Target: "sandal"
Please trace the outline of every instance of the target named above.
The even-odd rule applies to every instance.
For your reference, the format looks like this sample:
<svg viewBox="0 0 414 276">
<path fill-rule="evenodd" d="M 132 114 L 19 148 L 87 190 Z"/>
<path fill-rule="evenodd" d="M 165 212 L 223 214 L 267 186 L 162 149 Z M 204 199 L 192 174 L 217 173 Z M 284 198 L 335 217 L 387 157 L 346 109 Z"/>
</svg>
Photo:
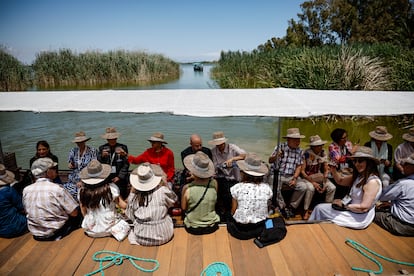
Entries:
<svg viewBox="0 0 414 276">
<path fill-rule="evenodd" d="M 308 220 L 310 218 L 312 211 L 310 210 L 306 210 L 303 216 L 303 220 Z"/>
</svg>

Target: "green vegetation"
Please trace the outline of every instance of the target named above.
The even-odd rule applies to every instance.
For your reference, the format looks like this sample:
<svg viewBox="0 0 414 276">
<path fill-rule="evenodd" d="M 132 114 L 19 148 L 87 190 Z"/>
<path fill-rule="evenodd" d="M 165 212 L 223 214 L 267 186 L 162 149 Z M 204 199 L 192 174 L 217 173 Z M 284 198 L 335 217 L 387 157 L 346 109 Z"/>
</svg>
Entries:
<svg viewBox="0 0 414 276">
<path fill-rule="evenodd" d="M 131 85 L 141 86 L 161 83 L 173 80 L 178 78 L 180 73 L 179 64 L 161 55 L 151 54 L 140 52 L 112 51 L 107 53 L 89 52 L 79 54 L 75 54 L 67 49 L 63 49 L 57 52 L 43 52 L 37 55 L 36 59 L 31 67 L 32 71 L 26 66 L 22 64 L 4 50 L 0 49 L 0 87 L 1 91 L 12 91 L 25 90 L 29 89 L 33 86 L 39 89 L 90 89 L 119 87 Z"/>
<path fill-rule="evenodd" d="M 89 52 L 77 55 L 65 49 L 58 52 L 46 52 L 38 55 L 33 65 L 35 73 L 35 83 L 37 87 L 43 89 L 71 87 L 76 88 L 115 87 L 130 85 L 146 85 L 168 81 L 179 77 L 179 64 L 160 55 L 151 55 L 141 52 L 111 51 L 107 53 Z"/>
<path fill-rule="evenodd" d="M 30 75 L 30 69 L 22 64 L 15 58 L 6 52 L 4 48 L 0 47 L 0 91 L 12 91 L 25 90 L 31 86 Z"/>
<path fill-rule="evenodd" d="M 279 87 L 309 89 L 356 90 L 414 90 L 414 51 L 396 46 L 386 45 L 358 46 L 348 47 L 327 45 L 319 47 L 284 47 L 270 51 L 261 52 L 257 51 L 250 52 L 222 52 L 218 65 L 212 70 L 212 75 L 221 88 L 270 88 Z"/>
</svg>

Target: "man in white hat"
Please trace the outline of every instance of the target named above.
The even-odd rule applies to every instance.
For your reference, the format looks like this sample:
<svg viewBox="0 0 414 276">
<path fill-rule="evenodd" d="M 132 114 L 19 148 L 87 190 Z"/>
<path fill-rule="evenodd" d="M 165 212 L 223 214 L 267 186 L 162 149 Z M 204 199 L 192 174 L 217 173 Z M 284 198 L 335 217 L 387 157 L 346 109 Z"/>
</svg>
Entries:
<svg viewBox="0 0 414 276">
<path fill-rule="evenodd" d="M 310 142 L 309 144 L 310 148 L 306 149 L 304 153 L 304 164 L 302 165 L 301 176 L 307 187 L 304 199 L 304 212 L 303 219 L 308 220 L 311 214 L 310 207 L 315 191 L 321 194 L 325 193 L 325 202 L 329 203 L 333 201 L 336 187 L 328 178 L 329 169 L 327 156 L 323 148 L 327 141 L 322 140 L 318 134 L 310 137 Z"/>
<path fill-rule="evenodd" d="M 390 205 L 389 201 L 391 201 L 391 209 L 387 208 L 385 211 L 377 210 L 374 221 L 383 228 L 396 235 L 407 236 L 414 236 L 414 153 L 402 161 L 401 165 L 406 176 L 403 178 L 385 188 L 379 200 L 385 202 L 385 205 Z"/>
<path fill-rule="evenodd" d="M 69 192 L 62 186 L 51 181 L 56 175 L 56 169 L 57 163 L 48 158 L 39 158 L 32 164 L 31 171 L 36 180 L 34 184 L 27 186 L 23 191 L 23 204 L 27 214 L 28 228 L 35 240 L 44 241 L 49 241 L 58 240 L 67 235 L 72 231 L 80 227 L 81 218 L 78 205 Z"/>
<path fill-rule="evenodd" d="M 232 186 L 240 181 L 240 171 L 235 161 L 243 160 L 246 156 L 246 152 L 235 144 L 227 143 L 227 139 L 222 131 L 213 132 L 212 138 L 214 138 L 207 143 L 214 146 L 211 150 L 216 173 L 215 177 L 218 184 L 217 203 L 217 212 L 223 222 L 227 221 L 231 216 L 231 209 L 232 199 L 230 189 Z"/>
<path fill-rule="evenodd" d="M 395 162 L 393 170 L 393 180 L 395 181 L 399 179 L 404 177 L 405 174 L 404 169 L 401 163 L 404 159 L 409 157 L 410 155 L 414 153 L 414 127 L 409 129 L 408 133 L 404 133 L 401 138 L 405 141 L 404 142 L 398 145 L 394 153 L 394 162 Z"/>
<path fill-rule="evenodd" d="M 107 127 L 105 133 L 101 137 L 107 140 L 107 143 L 99 147 L 98 154 L 97 158 L 99 162 L 103 164 L 107 164 L 111 166 L 111 172 L 110 177 L 111 181 L 119 187 L 122 198 L 126 199 L 129 195 L 128 180 L 129 163 L 126 155 L 121 155 L 121 150 L 128 154 L 128 148 L 125 144 L 118 143 L 117 139 L 118 139 L 120 135 L 114 127 Z"/>
<path fill-rule="evenodd" d="M 286 136 L 282 136 L 288 141 L 276 146 L 268 161 L 271 165 L 272 173 L 274 176 L 274 186 L 273 191 L 276 187 L 276 201 L 284 217 L 288 219 L 295 216 L 295 210 L 300 204 L 304 196 L 307 189 L 306 184 L 302 181 L 298 181 L 301 171 L 301 167 L 303 163 L 303 150 L 299 147 L 300 143 L 300 140 L 306 137 L 300 134 L 299 128 L 288 128 Z M 286 204 L 282 194 L 282 190 L 293 190 L 289 205 Z"/>
<path fill-rule="evenodd" d="M 392 145 L 387 142 L 389 140 L 393 137 L 387 130 L 386 126 L 377 126 L 374 130 L 369 132 L 369 135 L 372 139 L 363 145 L 371 148 L 375 157 L 380 160 L 380 164 L 378 166 L 379 175 L 382 181 L 383 187 L 384 188 L 388 186 L 390 182 L 391 178 L 391 174 L 390 169 L 392 164 L 392 160 L 393 150 Z"/>
</svg>

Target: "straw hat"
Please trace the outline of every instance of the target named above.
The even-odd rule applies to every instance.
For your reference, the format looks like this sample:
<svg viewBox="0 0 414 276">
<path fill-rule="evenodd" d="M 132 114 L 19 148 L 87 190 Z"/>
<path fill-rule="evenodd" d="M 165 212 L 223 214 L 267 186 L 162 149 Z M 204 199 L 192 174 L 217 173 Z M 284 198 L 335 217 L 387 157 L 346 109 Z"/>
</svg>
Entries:
<svg viewBox="0 0 414 276">
<path fill-rule="evenodd" d="M 224 143 L 228 140 L 224 135 L 223 131 L 213 132 L 212 139 L 214 140 L 210 140 L 208 143 L 212 145 L 220 145 Z"/>
<path fill-rule="evenodd" d="M 200 178 L 208 178 L 214 175 L 215 171 L 214 165 L 212 161 L 206 154 L 201 151 L 197 151 L 195 154 L 191 154 L 186 156 L 183 161 L 186 168 L 194 175 Z"/>
<path fill-rule="evenodd" d="M 34 176 L 36 177 L 44 173 L 49 169 L 57 166 L 58 164 L 51 159 L 47 157 L 43 157 L 45 158 L 40 158 L 34 161 L 31 167 L 31 171 Z"/>
<path fill-rule="evenodd" d="M 322 140 L 319 135 L 315 135 L 310 137 L 310 141 L 309 146 L 318 146 L 323 145 L 327 143 L 327 141 Z"/>
<path fill-rule="evenodd" d="M 239 160 L 236 162 L 239 168 L 244 172 L 250 175 L 255 176 L 263 176 L 267 174 L 268 172 L 268 168 L 259 157 L 256 153 L 249 153 L 244 160 Z"/>
<path fill-rule="evenodd" d="M 145 164 L 141 164 L 141 165 L 132 171 L 130 175 L 130 182 L 131 184 L 136 190 L 141 191 L 149 191 L 153 189 L 159 185 L 161 180 L 161 176 L 156 176 L 150 166 L 149 166 Z"/>
<path fill-rule="evenodd" d="M 90 137 L 87 137 L 84 131 L 79 131 L 81 132 L 77 132 L 76 131 L 75 136 L 74 140 L 71 141 L 75 143 L 85 142 L 91 139 Z"/>
<path fill-rule="evenodd" d="M 154 133 L 149 139 L 146 139 L 151 142 L 160 142 L 164 144 L 168 144 L 164 139 L 164 135 L 162 134 L 163 133 L 158 132 Z"/>
<path fill-rule="evenodd" d="M 404 165 L 405 164 L 409 164 L 414 165 L 414 154 L 411 154 L 410 156 L 404 159 L 403 159 L 401 163 Z"/>
<path fill-rule="evenodd" d="M 408 133 L 403 134 L 402 137 L 405 140 L 409 142 L 414 142 L 414 128 L 410 128 Z"/>
<path fill-rule="evenodd" d="M 16 181 L 14 173 L 8 170 L 6 170 L 5 166 L 2 164 L 0 164 L 0 186 L 1 186 L 5 185 L 10 184 Z"/>
<path fill-rule="evenodd" d="M 352 159 L 359 158 L 366 158 L 371 159 L 377 163 L 378 164 L 381 162 L 376 158 L 373 156 L 373 152 L 371 148 L 363 146 L 359 146 L 356 151 L 353 155 L 348 157 L 348 158 Z"/>
<path fill-rule="evenodd" d="M 300 132 L 298 128 L 289 128 L 287 131 L 287 135 L 282 137 L 285 138 L 297 138 L 302 139 L 300 138 L 305 138 L 305 136 L 300 134 Z"/>
<path fill-rule="evenodd" d="M 386 127 L 384 126 L 377 126 L 375 130 L 370 132 L 369 131 L 369 136 L 374 139 L 380 141 L 385 141 L 390 140 L 393 136 L 389 133 L 388 132 Z"/>
<path fill-rule="evenodd" d="M 120 134 L 121 133 L 118 133 L 114 127 L 107 127 L 106 130 L 105 134 L 104 134 L 100 136 L 104 139 L 110 140 L 108 139 L 115 139 L 119 138 Z"/>
<path fill-rule="evenodd" d="M 89 185 L 94 185 L 98 184 L 102 182 L 110 175 L 111 171 L 111 166 L 107 164 L 102 164 L 97 160 L 95 159 L 90 161 L 87 167 L 83 168 L 80 173 L 80 177 L 82 181 L 83 182 Z"/>
</svg>

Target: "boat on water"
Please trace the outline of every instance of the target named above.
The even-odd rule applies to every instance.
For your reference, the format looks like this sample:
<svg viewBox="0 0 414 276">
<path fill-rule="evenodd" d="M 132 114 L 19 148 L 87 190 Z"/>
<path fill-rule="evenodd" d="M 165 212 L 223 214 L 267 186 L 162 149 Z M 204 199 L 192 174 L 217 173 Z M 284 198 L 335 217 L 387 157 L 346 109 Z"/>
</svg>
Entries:
<svg viewBox="0 0 414 276">
<path fill-rule="evenodd" d="M 203 71 L 203 64 L 201 63 L 194 63 L 193 65 L 194 71 Z"/>
</svg>

